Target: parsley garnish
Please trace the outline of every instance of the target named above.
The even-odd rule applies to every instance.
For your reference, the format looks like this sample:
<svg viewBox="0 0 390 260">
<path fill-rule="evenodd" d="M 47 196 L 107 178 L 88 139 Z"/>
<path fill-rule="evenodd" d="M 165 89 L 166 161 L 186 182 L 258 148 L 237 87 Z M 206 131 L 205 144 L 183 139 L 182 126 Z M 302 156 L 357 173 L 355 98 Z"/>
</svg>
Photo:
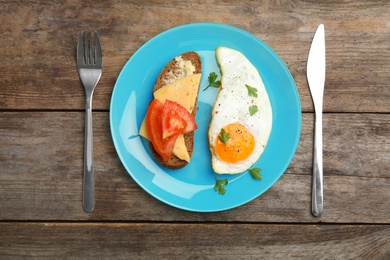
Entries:
<svg viewBox="0 0 390 260">
<path fill-rule="evenodd" d="M 250 169 L 249 171 L 252 177 L 257 180 L 262 180 L 262 175 L 260 173 L 261 169 L 259 168 L 252 168 L 254 169 Z"/>
<path fill-rule="evenodd" d="M 258 96 L 257 94 L 257 90 L 258 92 L 257 88 L 254 88 L 246 84 L 245 85 L 248 90 L 248 95 L 252 97 L 256 97 Z"/>
<path fill-rule="evenodd" d="M 224 130 L 226 129 L 221 128 L 221 131 L 219 136 L 218 134 L 218 139 L 225 144 L 227 144 L 228 139 L 229 141 L 230 136 L 231 135 Z"/>
<path fill-rule="evenodd" d="M 254 115 L 257 111 L 258 113 L 258 109 L 257 105 L 253 105 L 249 107 L 249 110 L 250 116 Z"/>
<path fill-rule="evenodd" d="M 204 89 L 202 90 L 204 91 L 211 86 L 212 87 L 213 87 L 217 88 L 221 86 L 221 84 L 220 80 L 216 81 L 216 80 L 218 76 L 215 72 L 211 72 L 208 77 L 209 85 Z"/>
<path fill-rule="evenodd" d="M 224 195 L 226 191 L 225 187 L 222 185 L 226 185 L 228 184 L 228 180 L 226 179 L 222 180 L 216 179 L 216 183 L 214 187 L 215 190 L 218 191 L 219 194 Z"/>
</svg>

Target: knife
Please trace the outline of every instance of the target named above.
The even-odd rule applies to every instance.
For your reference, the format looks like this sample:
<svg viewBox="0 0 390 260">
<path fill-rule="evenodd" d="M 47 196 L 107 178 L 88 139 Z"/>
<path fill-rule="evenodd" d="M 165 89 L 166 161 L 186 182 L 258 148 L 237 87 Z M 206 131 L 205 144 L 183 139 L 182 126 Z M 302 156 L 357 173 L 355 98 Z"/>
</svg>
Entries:
<svg viewBox="0 0 390 260">
<path fill-rule="evenodd" d="M 322 135 L 322 113 L 323 99 L 325 80 L 325 71 L 326 67 L 325 52 L 325 34 L 324 25 L 320 24 L 317 29 L 310 48 L 307 64 L 307 78 L 309 87 L 313 101 L 315 113 L 314 134 L 313 161 L 312 192 L 312 214 L 317 217 L 321 216 L 323 213 L 323 158 Z"/>
</svg>

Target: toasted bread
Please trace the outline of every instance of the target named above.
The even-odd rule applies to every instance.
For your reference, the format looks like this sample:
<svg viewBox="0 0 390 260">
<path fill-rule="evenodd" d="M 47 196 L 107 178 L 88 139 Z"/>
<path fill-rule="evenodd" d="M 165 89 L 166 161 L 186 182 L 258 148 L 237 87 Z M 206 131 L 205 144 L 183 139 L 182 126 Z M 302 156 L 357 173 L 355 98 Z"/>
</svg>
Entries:
<svg viewBox="0 0 390 260">
<path fill-rule="evenodd" d="M 153 92 L 170 83 L 177 79 L 187 76 L 184 68 L 182 68 L 177 60 L 177 58 L 181 56 L 181 59 L 185 61 L 191 61 L 192 65 L 195 69 L 192 74 L 198 74 L 202 73 L 202 64 L 200 56 L 195 52 L 186 52 L 176 57 L 169 62 L 163 69 L 159 75 L 153 89 Z M 168 161 L 164 161 L 160 155 L 156 152 L 151 143 L 150 142 L 150 147 L 154 157 L 163 167 L 171 169 L 179 169 L 183 167 L 188 164 L 188 162 L 180 159 L 173 154 Z M 191 158 L 194 146 L 194 132 L 184 134 L 185 145 Z M 195 117 L 196 113 L 196 108 L 197 98 L 192 111 L 192 115 Z"/>
</svg>

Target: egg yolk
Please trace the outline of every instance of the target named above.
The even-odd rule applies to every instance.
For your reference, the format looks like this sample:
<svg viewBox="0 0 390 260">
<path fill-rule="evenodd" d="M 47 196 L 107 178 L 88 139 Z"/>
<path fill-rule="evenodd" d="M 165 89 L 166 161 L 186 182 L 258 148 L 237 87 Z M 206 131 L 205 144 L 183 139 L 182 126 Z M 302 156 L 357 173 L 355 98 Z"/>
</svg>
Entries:
<svg viewBox="0 0 390 260">
<path fill-rule="evenodd" d="M 229 137 L 226 144 L 219 139 L 221 138 L 217 138 L 215 146 L 215 152 L 221 160 L 230 163 L 235 163 L 244 160 L 249 157 L 252 152 L 254 148 L 255 141 L 253 136 L 249 130 L 246 127 L 239 123 L 234 123 L 226 126 L 224 129 Z"/>
</svg>

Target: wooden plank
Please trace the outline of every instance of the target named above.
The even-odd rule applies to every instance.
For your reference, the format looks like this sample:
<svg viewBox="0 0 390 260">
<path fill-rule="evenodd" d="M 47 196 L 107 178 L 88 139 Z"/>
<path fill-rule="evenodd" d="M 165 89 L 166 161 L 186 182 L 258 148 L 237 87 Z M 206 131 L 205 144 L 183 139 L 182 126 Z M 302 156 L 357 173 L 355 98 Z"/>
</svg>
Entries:
<svg viewBox="0 0 390 260">
<path fill-rule="evenodd" d="M 0 109 L 84 109 L 84 92 L 77 73 L 75 59 L 76 35 L 78 31 L 96 28 L 100 33 L 105 65 L 102 77 L 94 96 L 94 109 L 108 110 L 112 90 L 117 77 L 126 61 L 148 40 L 157 34 L 175 26 L 188 23 L 207 21 L 230 24 L 248 31 L 261 39 L 276 51 L 287 65 L 296 81 L 304 111 L 312 111 L 312 104 L 306 80 L 306 60 L 309 48 L 315 29 L 319 23 L 324 23 L 326 28 L 327 72 L 324 107 L 325 111 L 338 112 L 390 112 L 390 94 L 388 90 L 390 49 L 388 48 L 390 3 L 386 1 L 342 1 L 336 5 L 332 2 L 311 2 L 302 1 L 286 2 L 244 1 L 224 3 L 213 3 L 211 8 L 198 1 L 165 1 L 163 5 L 158 1 L 115 2 L 95 3 L 93 8 L 87 3 L 76 3 L 72 1 L 53 1 L 45 4 L 40 1 L 14 1 L 2 3 L 0 8 L 1 56 L 0 70 L 3 74 L 0 78 Z"/>
<path fill-rule="evenodd" d="M 242 207 L 219 213 L 202 214 L 183 211 L 164 204 L 151 197 L 133 181 L 121 164 L 112 143 L 109 128 L 108 112 L 95 112 L 93 116 L 96 187 L 96 208 L 93 214 L 85 214 L 81 207 L 81 180 L 83 160 L 84 112 L 0 112 L 0 219 L 11 220 L 104 220 L 199 221 L 219 221 L 223 220 L 257 222 L 318 222 L 357 223 L 389 223 L 390 207 L 389 179 L 390 159 L 390 115 L 362 114 L 324 114 L 324 134 L 325 214 L 320 218 L 313 218 L 310 213 L 312 122 L 312 114 L 304 114 L 301 140 L 295 157 L 284 175 L 273 187 L 260 197 Z"/>
<path fill-rule="evenodd" d="M 390 168 L 390 114 L 324 114 L 323 125 L 324 173 L 329 176 L 336 175 L 367 177 L 377 177 L 384 178 L 389 176 Z M 314 114 L 303 114 L 301 136 L 299 146 L 294 161 L 290 168 L 292 172 L 306 173 L 311 174 L 311 164 L 309 163 L 312 157 Z"/>
<path fill-rule="evenodd" d="M 103 223 L 0 223 L 0 257 L 16 259 L 27 257 L 44 259 L 63 258 L 91 259 L 102 258 L 139 259 L 265 259 L 289 259 L 293 258 L 310 259 L 388 259 L 390 255 L 390 225 L 274 225 L 252 224 L 201 224 Z"/>
</svg>

